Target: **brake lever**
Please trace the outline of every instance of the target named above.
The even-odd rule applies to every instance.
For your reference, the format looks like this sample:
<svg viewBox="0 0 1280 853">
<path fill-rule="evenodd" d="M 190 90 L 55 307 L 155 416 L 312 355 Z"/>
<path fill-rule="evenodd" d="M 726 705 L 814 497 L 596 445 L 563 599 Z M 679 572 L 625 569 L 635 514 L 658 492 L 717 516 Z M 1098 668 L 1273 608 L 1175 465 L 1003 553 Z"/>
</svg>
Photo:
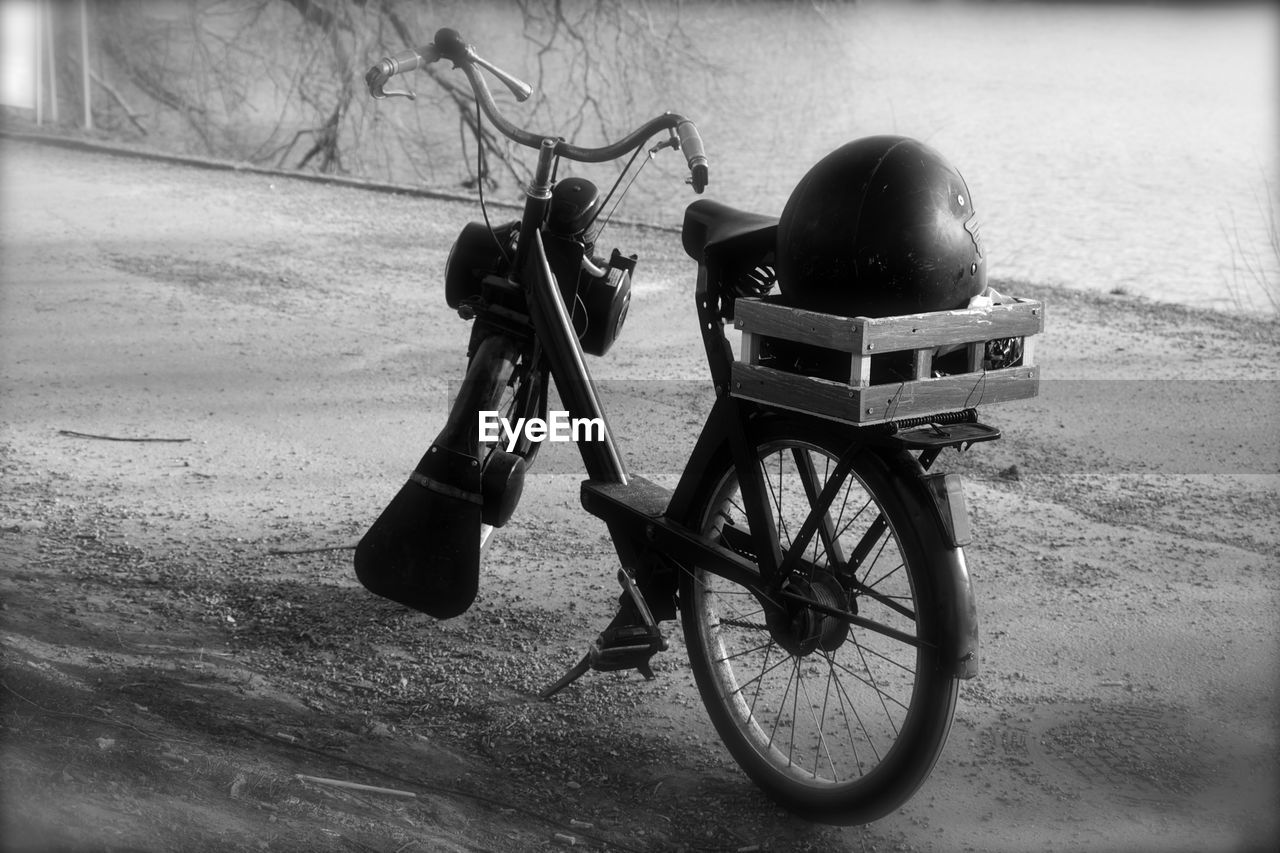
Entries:
<svg viewBox="0 0 1280 853">
<path fill-rule="evenodd" d="M 372 67 L 366 74 L 366 83 L 369 93 L 374 99 L 379 100 L 398 96 L 416 100 L 416 93 L 410 90 L 385 90 L 385 85 L 397 71 L 388 60 L 384 59 Z"/>
<path fill-rule="evenodd" d="M 411 90 L 383 90 L 383 97 L 386 98 L 399 96 L 401 97 L 405 97 L 411 101 L 416 100 L 416 93 Z"/>
<path fill-rule="evenodd" d="M 399 73 L 412 70 L 424 64 L 424 58 L 418 51 L 410 50 L 392 57 L 385 58 L 369 69 L 365 76 L 366 84 L 370 95 L 377 100 L 393 97 L 405 97 L 411 100 L 416 100 L 416 93 L 411 90 L 386 90 L 385 85 L 394 76 Z M 426 59 L 426 63 L 435 60 L 433 56 Z"/>
<path fill-rule="evenodd" d="M 655 153 L 665 148 L 670 148 L 678 151 L 680 148 L 680 143 L 674 129 L 670 129 L 668 138 L 658 143 L 651 149 L 651 153 Z"/>
</svg>

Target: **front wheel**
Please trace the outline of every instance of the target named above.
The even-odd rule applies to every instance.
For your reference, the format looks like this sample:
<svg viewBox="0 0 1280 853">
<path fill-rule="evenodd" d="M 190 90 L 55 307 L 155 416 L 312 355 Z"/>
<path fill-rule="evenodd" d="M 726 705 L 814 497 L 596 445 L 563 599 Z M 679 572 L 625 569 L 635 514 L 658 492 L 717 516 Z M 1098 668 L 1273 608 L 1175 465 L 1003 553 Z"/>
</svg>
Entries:
<svg viewBox="0 0 1280 853">
<path fill-rule="evenodd" d="M 896 488 L 894 480 L 919 468 L 909 456 L 863 448 L 784 589 L 788 595 L 743 587 L 695 566 L 680 572 L 680 611 L 688 652 L 700 694 L 719 735 L 744 771 L 778 803 L 811 819 L 840 824 L 865 823 L 885 815 L 909 799 L 928 776 L 947 739 L 956 700 L 958 680 L 941 667 L 934 640 L 940 613 L 926 566 L 947 548 L 925 499 L 910 488 Z M 777 535 L 784 556 L 849 444 L 848 432 L 780 416 L 762 427 L 756 446 Z M 750 530 L 734 464 L 726 451 L 710 473 L 691 517 L 703 533 L 752 561 Z"/>
</svg>

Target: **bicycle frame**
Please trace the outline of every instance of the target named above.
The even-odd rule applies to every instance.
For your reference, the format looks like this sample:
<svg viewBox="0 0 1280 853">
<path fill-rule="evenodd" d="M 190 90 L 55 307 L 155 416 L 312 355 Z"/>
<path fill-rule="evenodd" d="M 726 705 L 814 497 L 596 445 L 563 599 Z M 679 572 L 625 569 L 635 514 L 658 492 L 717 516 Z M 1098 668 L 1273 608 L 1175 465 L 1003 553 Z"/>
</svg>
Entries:
<svg viewBox="0 0 1280 853">
<path fill-rule="evenodd" d="M 583 508 L 605 521 L 623 566 L 634 573 L 644 608 L 662 617 L 674 614 L 671 583 L 664 584 L 656 555 L 683 565 L 697 565 L 753 590 L 764 601 L 796 596 L 781 591 L 786 576 L 795 568 L 810 538 L 816 535 L 831 543 L 830 503 L 849 472 L 851 456 L 869 444 L 897 450 L 909 445 L 890 430 L 851 430 L 849 449 L 820 494 L 810 471 L 812 510 L 787 555 L 781 550 L 758 461 L 753 459 L 752 423 L 769 410 L 730 395 L 727 378 L 732 354 L 717 311 L 722 299 L 715 272 L 700 264 L 696 296 L 700 325 L 718 397 L 673 494 L 627 472 L 542 242 L 541 229 L 550 199 L 550 178 L 556 161 L 555 140 L 545 140 L 540 147 L 535 180 L 527 192 L 515 265 L 518 275 L 514 281 L 526 292 L 532 325 L 569 417 L 596 419 L 606 425 L 602 439 L 576 442 L 588 477 L 582 491 Z M 976 675 L 978 642 L 975 600 L 963 554 L 957 546 L 949 563 L 933 567 L 949 611 L 942 636 L 913 638 L 851 613 L 835 611 L 809 599 L 801 603 L 914 645 L 927 642 L 938 647 L 958 678 Z M 696 532 L 690 515 L 692 495 L 716 455 L 728 446 L 740 472 L 749 472 L 741 484 L 759 566 Z M 963 508 L 949 505 L 935 493 L 930 497 L 940 513 L 951 514 Z M 902 480 L 926 488 L 919 475 Z"/>
<path fill-rule="evenodd" d="M 687 207 L 681 244 L 698 266 L 694 307 L 716 398 L 673 491 L 628 472 L 584 355 L 605 355 L 622 328 L 636 258 L 615 251 L 604 271 L 590 227 L 601 206 L 595 186 L 580 177 L 556 182 L 559 161 L 603 162 L 641 151 L 657 133 L 685 155 L 696 192 L 707 185 L 707 160 L 694 123 L 672 112 L 653 118 L 617 142 L 590 149 L 514 126 L 498 110 L 479 70 L 492 72 L 522 101 L 530 88 L 479 57 L 453 30 L 441 29 L 431 45 L 384 58 L 365 75 L 372 96 L 387 97 L 386 83 L 396 74 L 447 58 L 466 74 L 480 109 L 504 136 L 538 153 L 518 224 L 467 224 L 455 244 L 445 273 L 445 300 L 472 321 L 466 375 L 443 428 L 406 483 L 356 546 L 356 574 L 369 590 L 442 619 L 460 615 L 476 598 L 481 558 L 491 533 L 510 519 L 538 445 L 536 433 L 516 425 L 507 444 L 492 445 L 494 409 L 523 423 L 591 423 L 596 433 L 541 436 L 575 441 L 586 473 L 580 496 L 583 509 L 605 522 L 620 562 L 618 610 L 579 662 L 540 695 L 547 698 L 590 670 L 636 669 L 651 679 L 650 658 L 667 646 L 658 622 L 679 616 L 694 681 L 720 739 L 760 788 L 792 811 L 838 824 L 874 820 L 905 802 L 929 775 L 949 732 L 960 680 L 978 670 L 977 606 L 962 547 L 970 540 L 959 476 L 927 471 L 943 450 L 999 438 L 999 431 L 977 422 L 968 387 L 929 384 L 931 399 L 895 420 L 856 396 L 870 388 L 870 355 L 849 355 L 850 384 L 837 383 L 798 360 L 779 360 L 774 339 L 841 353 L 871 352 L 864 319 L 815 314 L 769 298 L 780 220 L 700 199 Z M 947 324 L 911 356 L 911 392 L 932 382 L 932 357 L 985 315 L 959 329 Z M 893 354 L 909 341 L 899 327 L 913 318 L 897 317 L 875 340 Z M 984 365 L 988 341 L 965 337 L 968 365 Z M 1003 320 L 1011 335 L 1031 332 L 1022 310 Z M 739 361 L 724 327 L 731 320 L 744 331 Z M 565 411 L 547 412 L 551 379 Z"/>
<path fill-rule="evenodd" d="M 628 475 L 589 373 L 582 349 L 563 300 L 542 240 L 541 227 L 545 220 L 551 197 L 551 177 L 556 159 L 555 140 L 545 140 L 540 147 L 535 179 L 527 192 L 515 265 L 527 295 L 534 332 L 543 348 L 553 377 L 570 418 L 598 419 L 605 425 L 603 438 L 577 444 L 589 477 L 594 480 L 625 485 L 628 481 Z"/>
<path fill-rule="evenodd" d="M 976 605 L 956 530 L 965 530 L 963 501 L 942 474 L 927 476 L 922 472 L 943 447 L 980 441 L 971 434 L 945 440 L 922 441 L 898 435 L 898 424 L 850 429 L 848 445 L 834 475 L 820 494 L 812 472 L 801 472 L 812 509 L 785 555 L 777 535 L 756 450 L 755 424 L 772 413 L 768 406 L 733 397 L 728 383 L 733 354 L 723 331 L 723 319 L 731 314 L 733 295 L 722 292 L 717 257 L 700 258 L 696 296 L 699 323 L 717 398 L 674 493 L 628 474 L 595 388 L 544 243 L 542 229 L 550 211 L 554 170 L 560 157 L 594 163 L 617 158 L 664 129 L 679 134 L 699 191 L 706 181 L 706 162 L 696 130 L 684 117 L 669 114 L 650 121 L 617 143 L 590 150 L 514 127 L 501 116 L 477 67 L 494 71 L 451 31 L 441 30 L 434 45 L 387 60 L 369 72 L 370 91 L 378 96 L 389 76 L 439 58 L 451 58 L 467 75 L 480 107 L 505 136 L 539 151 L 533 180 L 527 190 L 515 255 L 506 284 L 522 290 L 532 331 L 570 419 L 602 423 L 603 436 L 577 444 L 588 478 L 582 490 L 583 507 L 606 522 L 624 570 L 620 578 L 636 613 L 658 635 L 653 619 L 675 616 L 674 564 L 701 567 L 754 591 L 762 603 L 781 608 L 784 600 L 914 644 L 937 646 L 943 664 L 959 677 L 972 677 L 977 667 Z M 519 351 L 518 333 L 487 324 L 445 428 L 395 501 L 368 533 L 357 552 L 357 572 L 370 589 L 443 618 L 463 612 L 473 600 L 480 556 L 489 530 L 478 535 L 481 498 L 476 452 L 479 410 Z M 887 460 L 904 450 L 921 450 L 921 463 L 897 472 L 894 488 L 916 490 L 936 512 L 943 528 L 953 532 L 950 556 L 929 568 L 946 610 L 938 636 L 910 637 L 785 588 L 809 541 L 818 535 L 829 548 L 833 538 L 829 510 L 834 495 L 850 471 L 852 456 L 870 445 L 884 451 Z M 715 460 L 729 452 L 738 473 L 756 564 L 700 534 L 691 515 L 694 494 Z M 429 600 L 439 592 L 421 581 L 452 560 L 465 566 L 457 589 L 449 587 L 444 605 Z M 371 565 L 382 562 L 395 580 L 381 589 L 365 580 Z M 396 540 L 416 515 L 416 542 Z M 522 83 L 500 74 L 500 78 L 520 97 Z M 701 214 L 714 225 L 714 211 L 704 207 Z M 423 525 L 433 512 L 441 518 Z"/>
</svg>

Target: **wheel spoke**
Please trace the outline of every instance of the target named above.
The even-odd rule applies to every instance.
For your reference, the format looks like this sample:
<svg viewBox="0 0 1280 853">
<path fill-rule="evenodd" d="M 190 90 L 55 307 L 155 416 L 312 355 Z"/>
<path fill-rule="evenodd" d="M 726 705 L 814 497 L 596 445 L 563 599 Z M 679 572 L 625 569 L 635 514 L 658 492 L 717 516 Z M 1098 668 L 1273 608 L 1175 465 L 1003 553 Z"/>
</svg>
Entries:
<svg viewBox="0 0 1280 853">
<path fill-rule="evenodd" d="M 795 671 L 799 663 L 798 659 L 792 658 L 793 663 L 792 672 L 788 677 L 781 700 L 779 709 L 774 718 L 773 725 L 766 743 L 766 747 L 771 749 L 774 748 L 774 740 L 776 736 L 778 727 L 782 719 L 782 710 L 786 705 L 788 696 L 791 694 L 791 688 L 794 681 Z M 786 663 L 785 658 L 779 663 Z M 790 766 L 790 761 L 788 756 L 788 766 Z"/>
<path fill-rule="evenodd" d="M 770 672 L 787 662 L 787 658 L 780 658 L 778 662 L 771 666 L 767 666 L 768 654 L 766 654 L 766 665 L 764 665 L 761 672 L 746 682 L 738 685 L 730 694 L 737 694 L 747 687 L 757 682 Z M 774 644 L 770 643 L 771 648 Z"/>
<path fill-rule="evenodd" d="M 814 702 L 810 696 L 808 687 L 802 676 L 798 678 L 798 683 L 805 695 L 805 704 L 815 728 L 817 743 L 815 747 L 815 759 L 813 775 L 817 776 L 818 757 L 826 746 L 823 726 L 814 710 Z M 794 740 L 794 733 L 798 728 L 798 722 L 793 714 L 792 727 Z M 833 776 L 835 776 L 835 768 L 832 764 Z M 825 700 L 823 708 L 825 714 Z M 799 658 L 796 665 L 799 666 Z M 837 777 L 832 781 L 838 781 Z M 828 750 L 828 757 L 831 757 Z"/>
<path fill-rule="evenodd" d="M 874 507 L 874 501 L 869 497 L 857 510 L 842 527 L 838 528 L 836 535 L 839 537 L 845 535 L 850 529 L 863 515 L 867 510 Z M 842 518 L 844 508 L 842 505 Z"/>
<path fill-rule="evenodd" d="M 757 683 L 755 692 L 752 697 L 749 707 L 754 716 L 764 682 L 763 677 Z M 776 645 L 771 641 L 765 649 L 765 653 L 764 660 L 762 664 L 762 668 L 768 668 L 769 659 Z"/>
<path fill-rule="evenodd" d="M 835 764 L 835 759 L 825 738 L 825 724 L 830 701 L 834 677 L 834 667 L 832 667 L 828 657 L 826 682 L 823 692 L 823 700 L 818 731 L 820 741 L 815 746 L 814 766 L 813 775 L 818 776 L 818 768 L 822 755 L 825 755 L 832 774 L 832 781 L 839 782 L 839 771 Z M 827 658 L 826 652 L 823 658 Z"/>
<path fill-rule="evenodd" d="M 757 653 L 761 651 L 771 648 L 774 644 L 772 640 L 757 646 L 751 647 L 735 653 L 728 654 L 716 660 L 717 663 L 723 663 Z"/>
<path fill-rule="evenodd" d="M 794 764 L 797 710 L 802 683 L 801 666 L 801 659 L 793 656 L 793 666 L 791 679 L 795 686 L 791 693 L 792 697 L 789 732 L 790 736 L 787 754 L 788 766 Z M 778 723 L 782 720 L 781 713 L 778 718 Z"/>
<path fill-rule="evenodd" d="M 771 495 L 775 512 L 774 516 L 779 535 L 783 538 L 782 544 L 784 552 L 789 546 L 792 540 L 788 531 L 785 516 L 782 510 L 781 485 L 781 454 L 777 454 L 779 486 L 775 489 L 771 478 L 767 474 L 764 478 Z"/>
<path fill-rule="evenodd" d="M 900 702 L 894 697 L 887 696 L 886 692 L 881 688 L 870 668 L 861 645 L 856 645 L 860 658 L 871 682 L 872 688 L 878 697 L 886 719 L 893 730 L 895 738 L 898 732 L 896 724 L 886 704 L 886 700 L 891 701 L 905 709 L 909 707 Z"/>
<path fill-rule="evenodd" d="M 882 660 L 887 664 L 898 668 L 913 675 L 916 670 L 914 666 L 909 666 L 897 660 L 877 651 L 864 643 L 859 643 L 859 646 L 866 652 Z"/>
<path fill-rule="evenodd" d="M 842 698 L 842 703 L 846 703 L 849 711 L 857 722 L 864 738 L 870 746 L 877 762 L 882 760 L 876 745 L 876 740 L 869 732 L 857 708 L 857 704 L 849 694 L 846 686 L 836 677 Z M 851 744 L 856 743 L 852 730 L 850 730 L 850 738 Z M 843 669 L 847 671 L 847 667 L 835 665 L 833 661 L 833 668 Z M 862 763 L 857 760 L 855 751 L 855 761 L 860 768 Z M 856 679 L 856 674 L 850 673 Z"/>
<path fill-rule="evenodd" d="M 888 543 L 887 539 L 880 544 L 880 548 L 876 556 L 867 565 L 867 569 L 863 576 L 859 582 L 861 586 L 867 589 L 874 589 L 885 582 L 885 581 L 905 568 L 905 563 L 899 561 L 894 566 L 883 573 L 875 580 L 869 583 L 865 580 L 870 576 L 872 568 L 874 568 L 879 561 L 884 549 Z"/>
</svg>

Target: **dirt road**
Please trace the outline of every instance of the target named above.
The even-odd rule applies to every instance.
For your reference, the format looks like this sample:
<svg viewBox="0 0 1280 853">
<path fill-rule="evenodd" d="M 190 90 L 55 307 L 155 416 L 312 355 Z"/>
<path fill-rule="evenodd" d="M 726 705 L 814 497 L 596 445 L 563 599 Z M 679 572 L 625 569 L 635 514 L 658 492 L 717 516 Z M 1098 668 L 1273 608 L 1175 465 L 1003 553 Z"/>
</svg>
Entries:
<svg viewBox="0 0 1280 853">
<path fill-rule="evenodd" d="M 1249 850 L 1276 843 L 1280 434 L 1280 325 L 999 282 L 1048 302 L 1042 397 L 984 412 L 1008 437 L 959 457 L 976 536 L 968 556 L 980 596 L 982 675 L 963 684 L 951 740 L 929 783 L 903 810 L 870 826 L 836 829 L 804 823 L 771 807 L 732 765 L 704 717 L 678 643 L 658 661 L 658 679 L 592 674 L 551 703 L 532 695 L 572 662 L 609 616 L 615 570 L 603 527 L 578 510 L 574 452 L 548 447 L 515 518 L 489 554 L 476 607 L 441 624 L 371 597 L 354 582 L 349 548 L 398 487 L 444 420 L 448 381 L 459 378 L 466 328 L 443 303 L 439 281 L 452 236 L 479 212 L 473 206 L 1 141 L 0 597 L 3 847 L 39 850 L 526 850 L 574 846 L 628 850 Z M 634 471 L 671 484 L 710 403 L 692 310 L 690 265 L 671 233 L 611 226 L 607 239 L 642 257 L 624 341 L 594 367 Z M 630 390 L 634 381 L 663 382 L 660 405 Z M 378 790 L 337 787 L 315 778 L 360 783 Z"/>
</svg>

